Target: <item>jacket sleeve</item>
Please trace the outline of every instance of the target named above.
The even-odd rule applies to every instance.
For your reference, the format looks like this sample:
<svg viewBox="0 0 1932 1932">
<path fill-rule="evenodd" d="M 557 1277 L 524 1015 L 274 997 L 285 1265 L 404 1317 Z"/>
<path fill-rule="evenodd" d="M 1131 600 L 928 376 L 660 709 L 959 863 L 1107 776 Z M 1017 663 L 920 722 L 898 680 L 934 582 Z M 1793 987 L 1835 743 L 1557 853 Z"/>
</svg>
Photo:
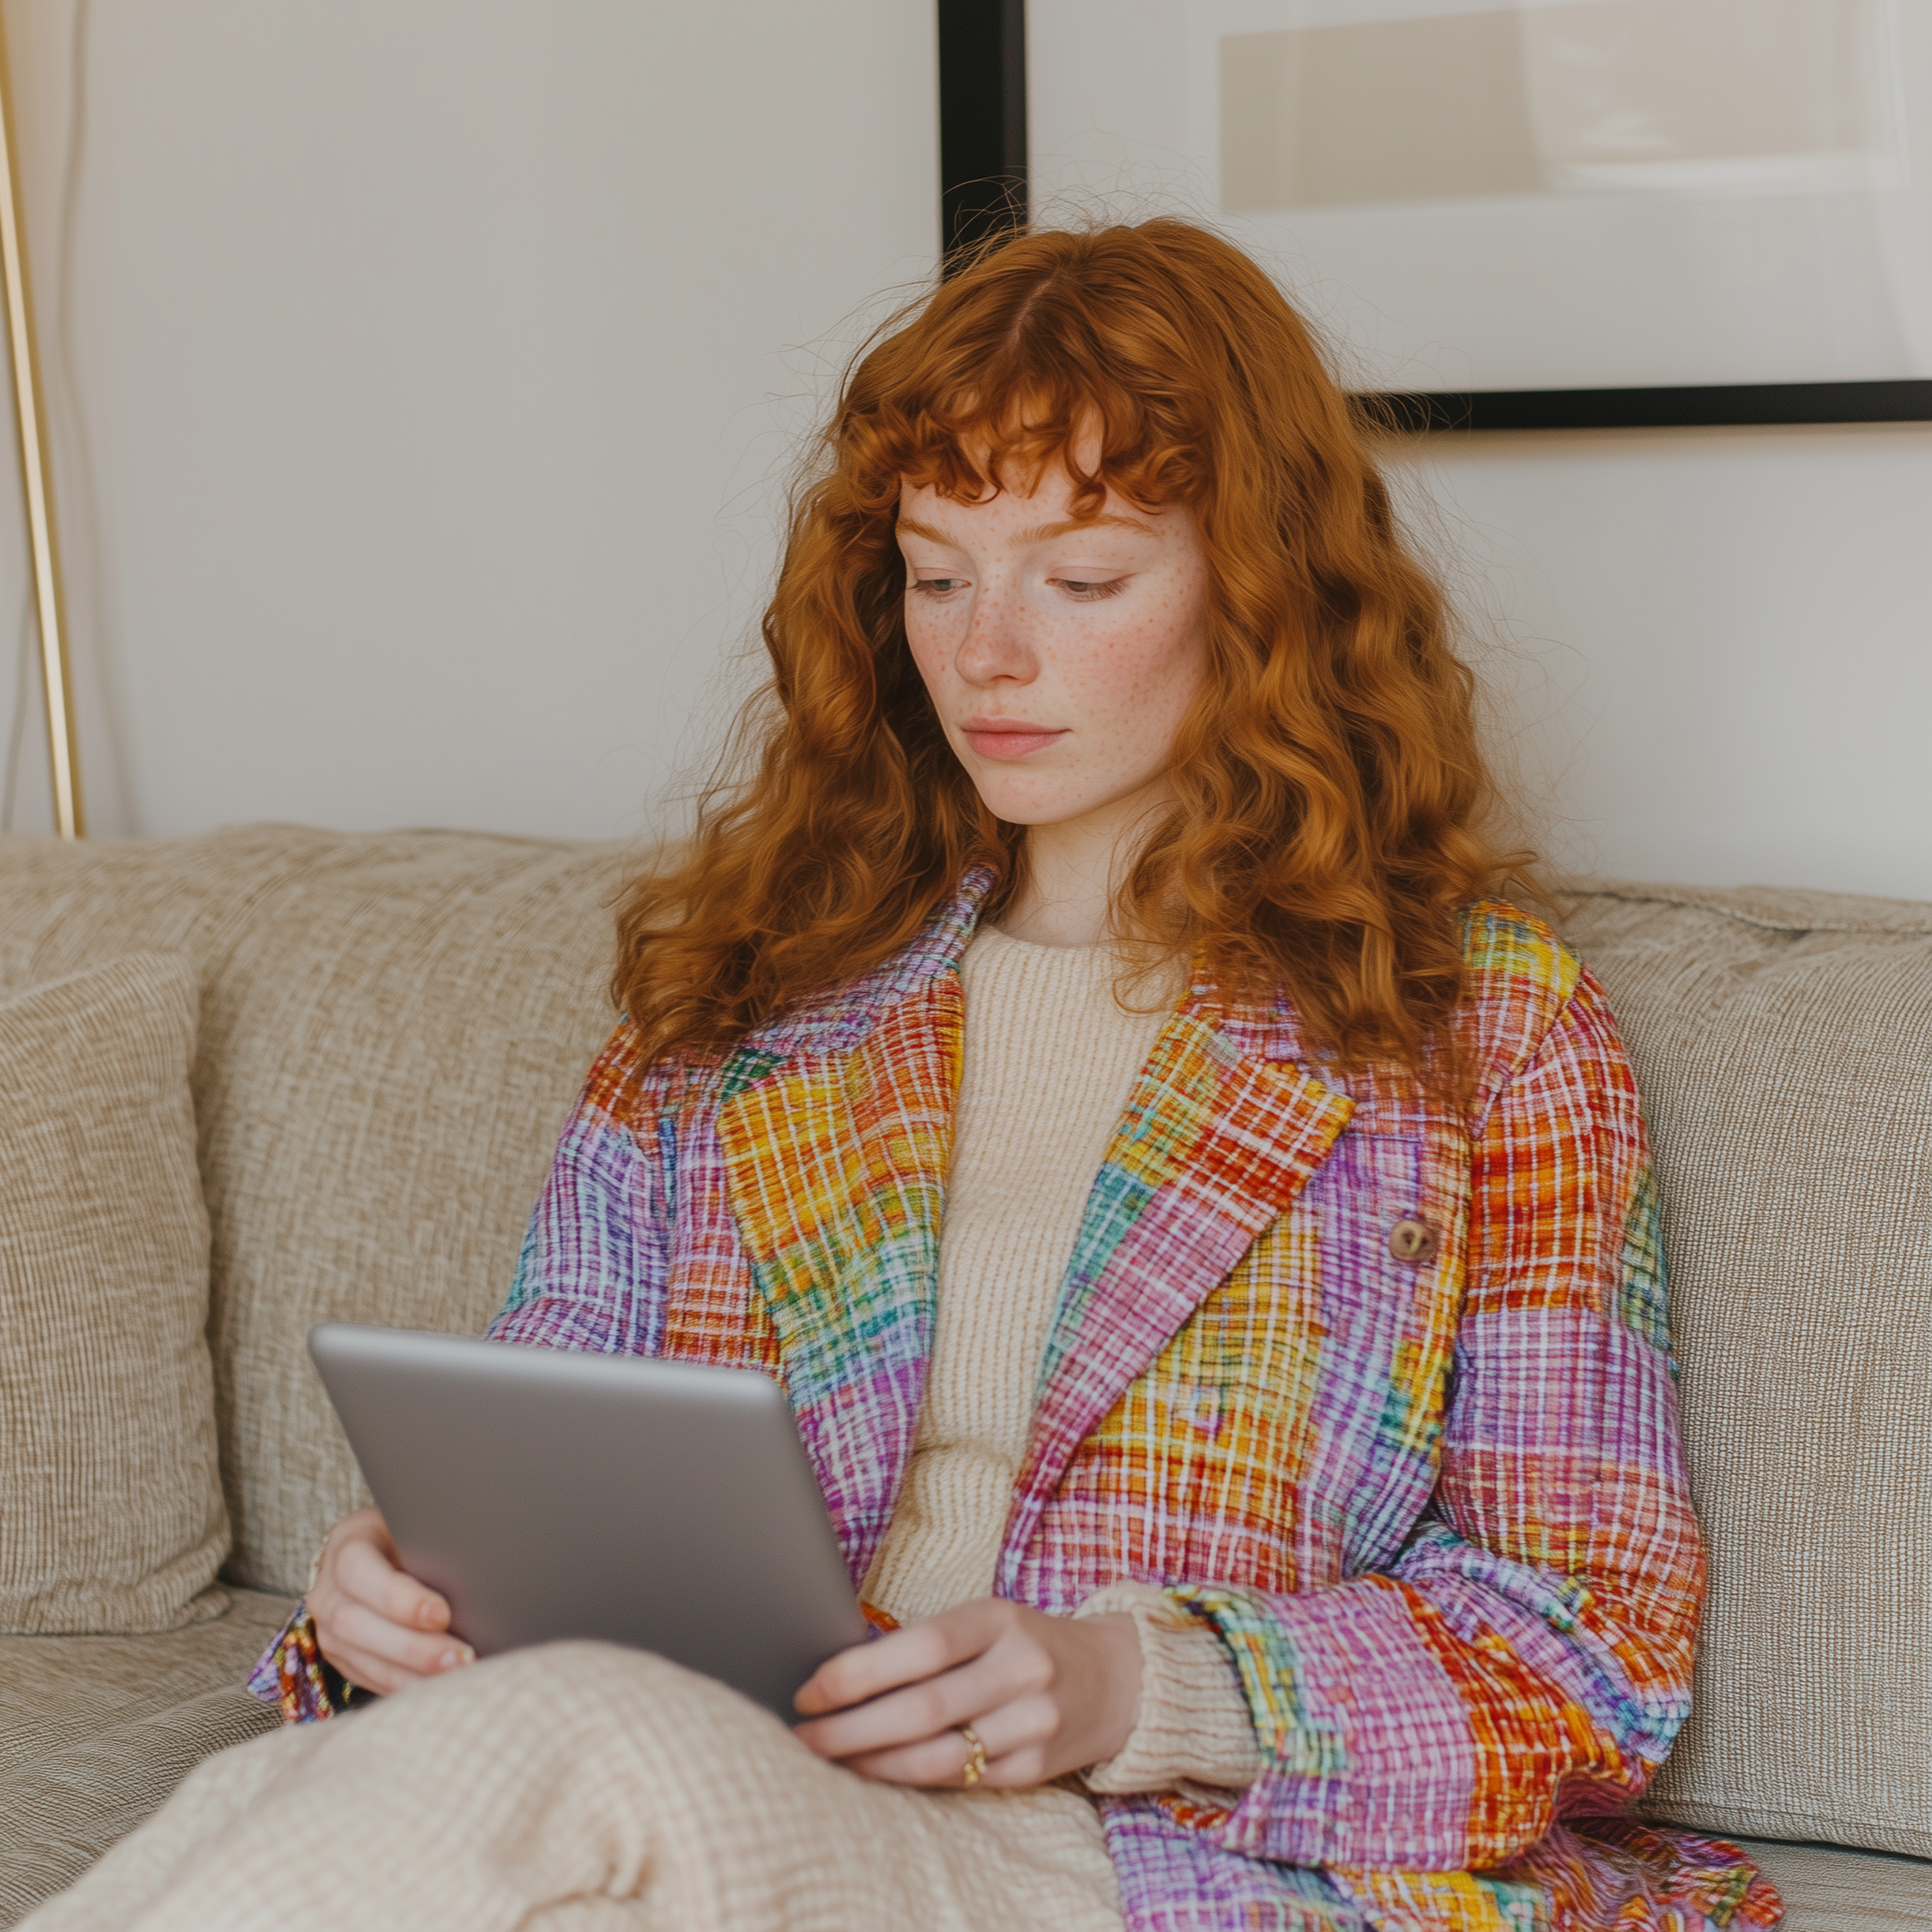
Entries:
<svg viewBox="0 0 1932 1932">
<path fill-rule="evenodd" d="M 677 1116 L 635 1083 L 634 1038 L 627 1024 L 621 1026 L 590 1073 L 583 1093 L 562 1131 L 548 1179 L 533 1212 L 508 1300 L 486 1332 L 491 1340 L 599 1353 L 655 1354 L 658 1349 L 669 1271 L 668 1198 Z"/>
<path fill-rule="evenodd" d="M 1183 1586 L 1171 1592 L 1214 1624 L 1235 1657 L 1262 1748 L 1263 1770 L 1214 1831 L 1234 1850 L 1309 1866 L 1450 1872 L 1504 1865 L 1566 1815 L 1616 1809 L 1659 1764 L 1686 1713 L 1704 1564 L 1678 1435 L 1657 1211 L 1637 1093 L 1601 992 L 1586 972 L 1540 1042 L 1474 1124 L 1467 1276 L 1445 1410 L 1439 1475 L 1428 1509 L 1389 1570 L 1306 1594 L 1274 1596 L 1215 1586 Z"/>
<path fill-rule="evenodd" d="M 666 1164 L 658 1156 L 675 1129 L 670 1112 L 639 1104 L 628 1077 L 635 1061 L 630 1028 L 623 1025 L 596 1061 L 559 1139 L 551 1170 L 532 1216 L 508 1301 L 486 1332 L 493 1340 L 606 1353 L 655 1353 L 658 1344 L 668 1269 L 664 1204 L 668 1190 Z M 246 1686 L 258 1698 L 278 1706 L 291 1723 L 325 1718 L 371 1698 L 342 1678 L 321 1655 L 305 1600 L 250 1673 Z"/>
</svg>

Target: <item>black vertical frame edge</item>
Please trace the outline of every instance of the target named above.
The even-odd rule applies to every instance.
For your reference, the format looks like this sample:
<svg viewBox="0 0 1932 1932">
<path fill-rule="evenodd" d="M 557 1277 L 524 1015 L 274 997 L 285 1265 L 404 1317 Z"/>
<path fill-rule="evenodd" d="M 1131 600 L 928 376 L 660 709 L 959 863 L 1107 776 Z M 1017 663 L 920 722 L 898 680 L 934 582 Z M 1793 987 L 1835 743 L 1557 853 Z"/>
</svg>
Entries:
<svg viewBox="0 0 1932 1932">
<path fill-rule="evenodd" d="M 947 260 L 958 260 L 996 235 L 1026 223 L 1029 204 L 1026 107 L 1024 0 L 938 0 L 938 27 L 941 246 Z"/>
<path fill-rule="evenodd" d="M 1372 416 L 1408 433 L 1499 430 L 1820 425 L 1932 421 L 1932 379 L 1879 381 L 1531 391 L 1388 393 L 1363 399 Z"/>
</svg>

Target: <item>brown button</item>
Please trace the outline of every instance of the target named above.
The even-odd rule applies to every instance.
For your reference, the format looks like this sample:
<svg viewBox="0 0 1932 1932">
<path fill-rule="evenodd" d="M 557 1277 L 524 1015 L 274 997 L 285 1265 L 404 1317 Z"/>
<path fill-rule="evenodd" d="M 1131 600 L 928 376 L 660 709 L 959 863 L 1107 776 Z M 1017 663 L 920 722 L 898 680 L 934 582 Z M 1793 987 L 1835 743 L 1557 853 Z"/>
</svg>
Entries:
<svg viewBox="0 0 1932 1932">
<path fill-rule="evenodd" d="M 1425 1223 L 1413 1219 L 1404 1219 L 1395 1224 L 1389 1233 L 1388 1243 L 1390 1254 L 1398 1261 L 1419 1264 L 1432 1258 L 1438 1246 L 1435 1232 Z"/>
</svg>

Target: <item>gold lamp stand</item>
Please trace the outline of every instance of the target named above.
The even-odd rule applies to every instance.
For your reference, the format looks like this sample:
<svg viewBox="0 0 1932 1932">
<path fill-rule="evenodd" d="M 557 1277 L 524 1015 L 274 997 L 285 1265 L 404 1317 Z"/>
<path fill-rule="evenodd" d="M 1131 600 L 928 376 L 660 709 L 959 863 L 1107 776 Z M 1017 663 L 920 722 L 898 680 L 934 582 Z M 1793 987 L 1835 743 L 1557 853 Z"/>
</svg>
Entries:
<svg viewBox="0 0 1932 1932">
<path fill-rule="evenodd" d="M 5 49 L 4 13 L 0 13 L 0 271 L 3 275 L 14 387 L 19 449 L 39 622 L 56 828 L 64 840 L 85 837 L 73 692 L 63 625 L 53 508 L 47 486 L 48 468 L 14 152 L 10 82 Z"/>
</svg>

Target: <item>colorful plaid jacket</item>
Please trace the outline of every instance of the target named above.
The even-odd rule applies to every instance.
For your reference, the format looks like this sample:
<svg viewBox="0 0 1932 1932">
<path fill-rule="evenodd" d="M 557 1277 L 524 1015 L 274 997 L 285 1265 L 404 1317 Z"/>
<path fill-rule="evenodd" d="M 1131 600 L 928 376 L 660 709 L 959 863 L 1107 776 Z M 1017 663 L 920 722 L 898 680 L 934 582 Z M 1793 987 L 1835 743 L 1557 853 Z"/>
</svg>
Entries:
<svg viewBox="0 0 1932 1932">
<path fill-rule="evenodd" d="M 1624 1814 L 1685 1717 L 1703 1563 L 1677 1431 L 1657 1215 L 1637 1094 L 1600 989 L 1543 924 L 1490 903 L 1468 915 L 1465 1034 L 1476 1071 L 1473 1100 L 1451 1106 L 1405 1078 L 1308 1072 L 1291 1008 L 1232 1009 L 1196 984 L 1170 1017 L 1130 1097 L 1093 1187 L 1039 1371 L 1036 1426 L 1002 1542 L 998 1591 L 1057 1614 L 1121 1579 L 1160 1586 L 1222 1634 L 1240 1672 L 1265 1757 L 1250 1789 L 1102 1801 L 1127 1926 L 1330 1932 L 1688 1932 L 1775 1924 L 1778 1901 L 1734 1846 L 1640 1824 Z M 879 1548 L 914 1441 L 932 1333 L 951 1119 L 962 1058 L 961 955 L 986 882 L 976 875 L 899 958 L 754 1033 L 721 1060 L 638 1068 L 624 1027 L 593 1068 L 532 1222 L 512 1295 L 491 1333 L 505 1340 L 759 1367 L 784 1382 L 857 1583 Z M 290 1639 L 257 1678 L 296 1715 L 322 1714 L 327 1696 Z"/>
</svg>

